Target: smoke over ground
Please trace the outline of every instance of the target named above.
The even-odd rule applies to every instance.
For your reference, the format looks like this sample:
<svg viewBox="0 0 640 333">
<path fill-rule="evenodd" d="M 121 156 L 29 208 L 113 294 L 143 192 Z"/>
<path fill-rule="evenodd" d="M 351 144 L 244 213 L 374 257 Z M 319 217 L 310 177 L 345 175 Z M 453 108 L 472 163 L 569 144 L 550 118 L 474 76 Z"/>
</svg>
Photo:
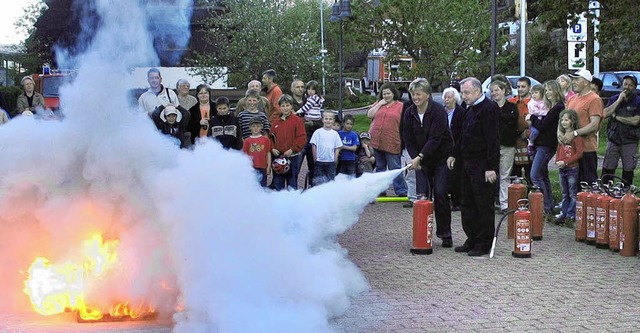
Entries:
<svg viewBox="0 0 640 333">
<path fill-rule="evenodd" d="M 145 114 L 129 108 L 124 84 L 128 68 L 157 61 L 152 47 L 153 35 L 147 32 L 149 13 L 137 0 L 96 0 L 94 9 L 100 16 L 100 26 L 86 52 L 65 62 L 74 64 L 80 72 L 73 84 L 62 89 L 62 104 L 66 117 L 62 122 L 19 117 L 0 128 L 1 171 L 0 186 L 0 279 L 2 283 L 0 311 L 30 311 L 29 298 L 22 292 L 27 269 L 35 257 L 44 256 L 55 262 L 77 260 L 82 242 L 98 231 L 107 239 L 120 239 L 118 267 L 99 280 L 88 281 L 86 303 L 106 307 L 116 301 L 147 302 L 166 315 L 174 314 L 175 332 L 330 332 L 329 319 L 344 312 L 349 305 L 349 297 L 367 288 L 363 275 L 346 257 L 346 251 L 337 244 L 336 237 L 356 222 L 360 211 L 380 192 L 385 189 L 397 173 L 374 174 L 350 181 L 344 178 L 305 192 L 266 193 L 257 185 L 249 160 L 242 153 L 225 151 L 216 142 L 208 142 L 191 151 L 180 150 L 168 139 L 159 134 Z M 170 9 L 186 11 L 174 16 L 180 20 L 190 15 L 184 2 Z"/>
</svg>

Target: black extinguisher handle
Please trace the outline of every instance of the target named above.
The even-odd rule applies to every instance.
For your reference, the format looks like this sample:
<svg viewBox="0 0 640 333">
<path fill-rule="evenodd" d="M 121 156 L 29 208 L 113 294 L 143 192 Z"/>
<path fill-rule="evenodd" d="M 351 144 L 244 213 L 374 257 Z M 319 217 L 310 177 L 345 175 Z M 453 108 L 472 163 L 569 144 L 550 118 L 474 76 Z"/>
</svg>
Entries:
<svg viewBox="0 0 640 333">
<path fill-rule="evenodd" d="M 493 258 L 496 244 L 499 233 L 500 227 L 502 223 L 506 218 L 508 216 L 515 213 L 519 209 L 511 209 L 513 210 L 509 210 L 503 214 L 502 218 L 500 219 L 498 224 L 496 227 L 489 256 L 491 258 Z"/>
</svg>

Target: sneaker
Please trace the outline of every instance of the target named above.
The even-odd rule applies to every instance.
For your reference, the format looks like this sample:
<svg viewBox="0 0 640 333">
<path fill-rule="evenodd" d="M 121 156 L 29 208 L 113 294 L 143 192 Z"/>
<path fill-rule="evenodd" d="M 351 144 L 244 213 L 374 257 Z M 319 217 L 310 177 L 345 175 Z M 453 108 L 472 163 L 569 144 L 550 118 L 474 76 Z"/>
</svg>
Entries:
<svg viewBox="0 0 640 333">
<path fill-rule="evenodd" d="M 563 226 L 565 222 L 565 219 L 562 217 L 554 219 L 553 224 L 560 226 Z"/>
<path fill-rule="evenodd" d="M 407 208 L 412 208 L 414 205 L 415 204 L 411 201 L 407 202 L 402 205 L 402 207 Z"/>
<path fill-rule="evenodd" d="M 442 239 L 442 247 L 445 248 L 451 248 L 453 246 L 452 237 L 446 237 Z"/>
</svg>

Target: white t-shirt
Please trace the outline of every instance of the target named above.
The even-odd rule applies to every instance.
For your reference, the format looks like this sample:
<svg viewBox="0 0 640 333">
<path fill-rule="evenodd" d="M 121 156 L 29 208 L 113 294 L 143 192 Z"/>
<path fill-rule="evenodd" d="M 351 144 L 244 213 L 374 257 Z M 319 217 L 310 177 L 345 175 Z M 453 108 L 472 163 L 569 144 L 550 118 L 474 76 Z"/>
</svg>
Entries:
<svg viewBox="0 0 640 333">
<path fill-rule="evenodd" d="M 156 94 L 150 89 L 141 95 L 138 100 L 139 105 L 140 109 L 145 111 L 150 115 L 158 106 L 163 105 L 165 106 L 171 103 L 175 105 L 179 105 L 179 101 L 177 96 L 175 92 L 171 89 L 166 88 L 162 86 L 162 90 L 157 94 Z"/>
<path fill-rule="evenodd" d="M 335 149 L 344 146 L 338 132 L 332 129 L 327 129 L 323 128 L 317 129 L 313 134 L 311 138 L 310 143 L 316 146 L 317 156 L 316 161 L 321 162 L 335 162 Z"/>
</svg>

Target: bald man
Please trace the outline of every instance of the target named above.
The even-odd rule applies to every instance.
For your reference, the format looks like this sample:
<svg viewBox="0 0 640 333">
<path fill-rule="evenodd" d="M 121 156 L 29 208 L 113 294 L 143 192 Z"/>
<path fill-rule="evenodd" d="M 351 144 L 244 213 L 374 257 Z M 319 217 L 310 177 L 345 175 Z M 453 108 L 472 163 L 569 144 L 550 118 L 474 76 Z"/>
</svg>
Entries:
<svg viewBox="0 0 640 333">
<path fill-rule="evenodd" d="M 269 118 L 273 110 L 271 104 L 267 98 L 263 96 L 260 96 L 260 100 L 258 104 L 258 109 L 263 110 L 266 114 Z M 262 91 L 262 85 L 260 81 L 256 80 L 251 80 L 247 85 L 247 90 L 253 90 Z M 245 97 L 244 97 L 238 101 L 234 115 L 237 116 L 240 112 L 244 110 L 245 106 Z"/>
</svg>

